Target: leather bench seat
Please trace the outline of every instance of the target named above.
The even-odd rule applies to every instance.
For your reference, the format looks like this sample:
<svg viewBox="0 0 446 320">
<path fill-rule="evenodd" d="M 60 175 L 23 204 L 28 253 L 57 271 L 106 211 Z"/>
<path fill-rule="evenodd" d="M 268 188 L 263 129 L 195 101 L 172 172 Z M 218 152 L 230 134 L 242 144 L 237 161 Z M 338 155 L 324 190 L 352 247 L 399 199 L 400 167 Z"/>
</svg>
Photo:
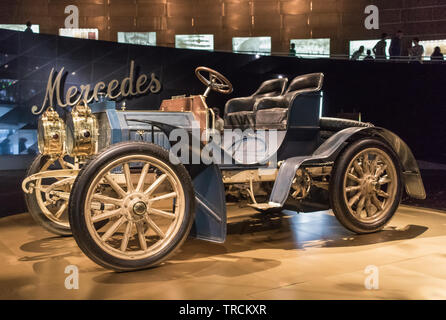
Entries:
<svg viewBox="0 0 446 320">
<path fill-rule="evenodd" d="M 250 97 L 235 98 L 230 100 L 226 103 L 224 120 L 225 122 L 225 128 L 235 129 L 238 128 L 244 130 L 248 128 L 255 128 L 255 112 L 254 107 L 259 100 L 264 98 L 280 96 L 285 90 L 288 80 L 287 78 L 282 78 L 280 79 L 274 79 L 263 82 L 257 90 Z"/>
<path fill-rule="evenodd" d="M 276 97 L 268 97 L 261 99 L 259 99 L 254 108 L 255 112 L 255 128 L 259 130 L 274 129 L 281 130 L 285 130 L 287 127 L 288 113 L 294 102 L 297 96 L 305 93 L 321 91 L 324 75 L 321 73 L 314 73 L 295 77 L 284 94 Z"/>
</svg>

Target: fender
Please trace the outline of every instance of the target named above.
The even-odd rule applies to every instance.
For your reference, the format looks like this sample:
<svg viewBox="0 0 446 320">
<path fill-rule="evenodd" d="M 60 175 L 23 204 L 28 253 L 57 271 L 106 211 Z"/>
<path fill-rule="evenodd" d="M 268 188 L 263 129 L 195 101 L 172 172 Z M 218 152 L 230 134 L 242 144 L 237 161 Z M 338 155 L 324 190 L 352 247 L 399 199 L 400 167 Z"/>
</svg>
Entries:
<svg viewBox="0 0 446 320">
<path fill-rule="evenodd" d="M 195 220 L 191 232 L 191 236 L 203 240 L 214 242 L 222 243 L 226 240 L 227 226 L 226 207 L 224 186 L 221 172 L 217 165 L 198 165 L 186 166 L 190 174 L 193 181 L 195 196 Z"/>
<path fill-rule="evenodd" d="M 410 149 L 404 141 L 395 134 L 386 129 L 377 127 L 351 127 L 338 132 L 325 141 L 311 156 L 300 156 L 287 159 L 281 166 L 269 200 L 269 205 L 273 207 L 282 207 L 288 197 L 292 182 L 296 172 L 301 165 L 311 162 L 334 161 L 339 153 L 345 147 L 347 140 L 367 136 L 371 137 L 377 136 L 389 144 L 398 156 L 402 167 L 403 181 L 407 194 L 414 198 L 421 199 L 425 199 L 426 195 L 419 168 L 415 158 Z"/>
<path fill-rule="evenodd" d="M 227 217 L 226 210 L 225 191 L 222 174 L 219 168 L 212 159 L 207 159 L 208 165 L 202 163 L 198 164 L 185 165 L 192 179 L 194 188 L 196 205 L 195 210 L 195 220 L 191 232 L 191 236 L 203 240 L 214 242 L 222 243 L 226 240 L 227 228 Z M 198 138 L 191 134 L 190 136 L 189 152 L 192 159 L 194 158 L 194 153 L 196 158 L 200 158 L 203 145 L 200 141 L 192 141 Z"/>
</svg>

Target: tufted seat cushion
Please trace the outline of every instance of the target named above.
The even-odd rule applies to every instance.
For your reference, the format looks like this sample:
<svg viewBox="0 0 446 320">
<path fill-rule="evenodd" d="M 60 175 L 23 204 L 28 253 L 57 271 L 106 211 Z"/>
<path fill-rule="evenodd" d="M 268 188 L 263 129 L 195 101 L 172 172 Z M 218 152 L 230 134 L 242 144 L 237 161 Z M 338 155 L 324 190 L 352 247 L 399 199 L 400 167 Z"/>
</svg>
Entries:
<svg viewBox="0 0 446 320">
<path fill-rule="evenodd" d="M 255 127 L 255 119 L 254 106 L 259 99 L 270 97 L 280 96 L 285 90 L 288 80 L 286 77 L 281 79 L 274 79 L 263 82 L 255 93 L 248 97 L 236 98 L 230 100 L 226 103 L 224 120 L 225 120 L 225 128 L 238 128 L 243 129 Z"/>
<path fill-rule="evenodd" d="M 282 130 L 286 129 L 288 116 L 288 111 L 292 105 L 294 100 L 298 95 L 309 92 L 315 92 L 321 90 L 324 76 L 322 73 L 315 73 L 295 77 L 284 94 L 276 97 L 267 97 L 258 100 L 258 101 L 254 107 L 255 121 L 255 125 L 256 129 L 277 129 Z"/>
</svg>

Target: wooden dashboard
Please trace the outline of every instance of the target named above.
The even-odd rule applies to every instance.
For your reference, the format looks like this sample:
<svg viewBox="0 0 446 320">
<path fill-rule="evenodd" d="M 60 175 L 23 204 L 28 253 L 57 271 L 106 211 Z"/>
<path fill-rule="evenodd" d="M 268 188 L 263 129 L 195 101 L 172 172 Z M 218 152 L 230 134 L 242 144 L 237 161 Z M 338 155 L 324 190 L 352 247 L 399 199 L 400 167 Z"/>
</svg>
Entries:
<svg viewBox="0 0 446 320">
<path fill-rule="evenodd" d="M 196 121 L 198 121 L 200 125 L 200 131 L 206 130 L 209 126 L 208 108 L 205 101 L 203 96 L 193 96 L 176 98 L 165 100 L 163 100 L 160 109 L 161 111 L 172 112 L 192 112 Z"/>
</svg>

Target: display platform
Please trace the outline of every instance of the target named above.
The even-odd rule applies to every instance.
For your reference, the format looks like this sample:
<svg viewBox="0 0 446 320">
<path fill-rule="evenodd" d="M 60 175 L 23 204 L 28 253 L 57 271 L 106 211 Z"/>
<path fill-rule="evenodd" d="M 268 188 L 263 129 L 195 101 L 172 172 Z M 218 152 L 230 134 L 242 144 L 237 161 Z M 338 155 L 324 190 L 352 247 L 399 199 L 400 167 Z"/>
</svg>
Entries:
<svg viewBox="0 0 446 320">
<path fill-rule="evenodd" d="M 103 269 L 84 256 L 72 237 L 56 237 L 34 223 L 27 213 L 0 218 L 0 267 L 2 271 L 0 282 L 0 299 L 446 299 L 446 277 L 444 270 L 446 259 L 446 212 L 403 206 L 399 208 L 394 218 L 382 232 L 366 235 L 354 235 L 341 226 L 331 212 L 322 212 L 299 214 L 288 211 L 273 215 L 260 215 L 250 209 L 241 209 L 228 205 L 228 237 L 224 245 L 189 239 L 174 257 L 160 267 L 131 273 L 117 273 Z M 79 288 L 69 290 L 65 288 L 67 266 L 75 265 L 79 271 Z M 364 271 L 368 268 L 378 267 L 379 290 L 367 290 L 365 284 L 368 274 Z"/>
</svg>

